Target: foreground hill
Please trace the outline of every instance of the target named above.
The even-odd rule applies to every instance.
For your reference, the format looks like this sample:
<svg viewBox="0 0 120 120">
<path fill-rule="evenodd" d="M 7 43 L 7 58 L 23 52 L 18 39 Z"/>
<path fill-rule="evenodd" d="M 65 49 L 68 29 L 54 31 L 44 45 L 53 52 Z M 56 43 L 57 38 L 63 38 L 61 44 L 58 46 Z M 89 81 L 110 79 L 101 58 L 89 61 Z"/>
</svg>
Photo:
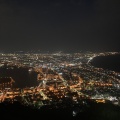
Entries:
<svg viewBox="0 0 120 120">
<path fill-rule="evenodd" d="M 83 120 L 115 120 L 119 120 L 120 118 L 120 106 L 115 106 L 109 103 L 105 104 L 98 103 L 100 104 L 94 103 L 92 103 L 88 106 L 90 107 L 85 108 L 84 111 L 81 111 L 81 108 L 77 107 L 78 106 L 71 108 L 71 107 L 56 109 L 50 109 L 47 106 L 40 109 L 34 109 L 27 106 L 22 105 L 18 102 L 16 102 L 12 104 L 6 103 L 0 103 L 0 114 L 1 118 L 6 119 L 11 119 L 15 120 L 24 119 L 32 119 L 30 118 L 39 119 L 53 119 L 51 120 L 60 119 Z M 75 110 L 77 114 L 74 116 L 73 117 L 73 112 L 75 112 Z M 78 111 L 80 112 L 77 112 Z"/>
</svg>

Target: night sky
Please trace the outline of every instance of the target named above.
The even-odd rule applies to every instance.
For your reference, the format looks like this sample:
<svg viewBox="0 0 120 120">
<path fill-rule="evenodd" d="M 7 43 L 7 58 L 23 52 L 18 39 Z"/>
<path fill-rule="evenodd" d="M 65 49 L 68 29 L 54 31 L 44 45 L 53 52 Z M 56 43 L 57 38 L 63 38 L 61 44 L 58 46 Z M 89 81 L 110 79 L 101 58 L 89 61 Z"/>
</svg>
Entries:
<svg viewBox="0 0 120 120">
<path fill-rule="evenodd" d="M 119 0 L 0 0 L 0 51 L 17 51 L 21 50 L 26 51 L 30 50 L 53 51 L 58 51 L 60 50 L 65 52 L 69 52 L 90 51 L 120 51 L 120 47 L 119 43 L 120 39 L 120 4 Z"/>
</svg>

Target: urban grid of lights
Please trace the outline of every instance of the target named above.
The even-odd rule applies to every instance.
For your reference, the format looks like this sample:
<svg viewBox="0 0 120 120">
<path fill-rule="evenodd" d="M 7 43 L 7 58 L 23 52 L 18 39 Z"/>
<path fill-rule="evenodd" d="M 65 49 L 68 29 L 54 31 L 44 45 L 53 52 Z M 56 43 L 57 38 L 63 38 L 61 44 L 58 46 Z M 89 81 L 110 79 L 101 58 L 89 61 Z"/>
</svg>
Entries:
<svg viewBox="0 0 120 120">
<path fill-rule="evenodd" d="M 52 54 L 29 53 L 18 53 L 10 54 L 0 53 L 0 67 L 1 67 L 5 65 L 10 69 L 14 69 L 13 66 L 22 67 L 27 67 L 29 68 L 29 72 L 33 71 L 37 72 L 37 77 L 38 85 L 24 88 L 15 88 L 14 85 L 15 80 L 6 76 L 5 78 L 0 77 L 0 102 L 7 101 L 12 102 L 16 101 L 20 101 L 22 104 L 27 105 L 33 106 L 39 108 L 42 106 L 47 105 L 53 105 L 58 108 L 58 104 L 62 103 L 62 107 L 65 107 L 64 101 L 67 100 L 71 101 L 73 104 L 77 104 L 81 102 L 83 104 L 85 104 L 85 99 L 88 99 L 93 100 L 98 103 L 100 102 L 105 103 L 106 101 L 110 101 L 114 104 L 119 105 L 120 97 L 120 92 L 119 94 L 120 86 L 120 73 L 116 73 L 115 71 L 105 70 L 101 68 L 97 68 L 91 65 L 91 61 L 92 61 L 94 57 L 101 56 L 105 56 L 113 54 L 120 54 L 116 52 L 94 53 L 90 52 L 82 53 L 83 52 L 78 53 L 68 54 L 60 52 Z"/>
</svg>

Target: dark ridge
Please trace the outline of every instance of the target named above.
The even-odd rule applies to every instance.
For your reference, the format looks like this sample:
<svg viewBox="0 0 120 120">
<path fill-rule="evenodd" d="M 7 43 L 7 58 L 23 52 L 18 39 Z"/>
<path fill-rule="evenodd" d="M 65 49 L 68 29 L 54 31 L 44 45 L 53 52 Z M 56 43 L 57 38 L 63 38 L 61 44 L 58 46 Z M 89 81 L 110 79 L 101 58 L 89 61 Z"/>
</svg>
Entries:
<svg viewBox="0 0 120 120">
<path fill-rule="evenodd" d="M 69 107 L 65 108 L 55 109 L 49 109 L 49 106 L 44 107 L 40 109 L 35 109 L 31 108 L 28 106 L 21 105 L 19 102 L 16 102 L 12 104 L 4 102 L 5 103 L 0 103 L 0 113 L 2 118 L 5 119 L 14 119 L 12 120 L 21 119 L 28 119 L 32 118 L 37 119 L 45 119 L 43 120 L 50 119 L 54 120 L 58 119 L 62 119 L 77 120 L 110 120 L 119 120 L 120 116 L 120 106 L 115 106 L 112 104 L 108 103 L 104 104 L 100 103 L 90 103 L 89 107 L 84 111 L 83 112 L 79 112 L 76 116 L 72 116 L 72 112 L 76 110 L 80 110 L 80 108 L 76 106 L 76 108 Z"/>
</svg>

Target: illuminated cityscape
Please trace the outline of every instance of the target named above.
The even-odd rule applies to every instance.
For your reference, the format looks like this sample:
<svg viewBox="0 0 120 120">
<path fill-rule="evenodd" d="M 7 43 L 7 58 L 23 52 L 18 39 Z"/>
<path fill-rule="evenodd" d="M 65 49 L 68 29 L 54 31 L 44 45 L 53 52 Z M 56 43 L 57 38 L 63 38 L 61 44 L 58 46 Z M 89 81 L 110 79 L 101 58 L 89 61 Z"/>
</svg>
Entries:
<svg viewBox="0 0 120 120">
<path fill-rule="evenodd" d="M 120 45 L 120 1 L 116 0 L 0 0 L 0 117 L 3 119 L 21 119 L 44 119 L 79 120 L 120 120 Z"/>
<path fill-rule="evenodd" d="M 115 55 L 120 54 L 120 53 L 116 52 L 94 53 L 90 52 L 82 53 L 83 52 L 70 54 L 66 53 L 59 52 L 57 53 L 46 54 L 36 53 L 13 53 L 15 54 L 9 53 L 1 53 L 0 56 L 0 64 L 1 68 L 6 67 L 6 69 L 10 69 L 11 70 L 16 68 L 14 67 L 21 68 L 28 68 L 28 72 L 30 75 L 33 71 L 37 73 L 36 82 L 37 80 L 37 85 L 29 86 L 23 87 L 25 88 L 17 87 L 14 85 L 16 81 L 10 76 L 1 76 L 0 81 L 0 103 L 4 102 L 13 103 L 16 101 L 18 101 L 26 106 L 30 106 L 34 108 L 40 109 L 41 107 L 48 106 L 52 108 L 50 109 L 57 108 L 63 108 L 67 107 L 69 102 L 71 106 L 80 105 L 86 105 L 88 104 L 86 100 L 90 100 L 95 102 L 98 103 L 105 103 L 110 102 L 115 105 L 119 106 L 120 104 L 120 73 L 108 70 L 105 70 L 101 68 L 97 68 L 91 65 L 91 61 L 96 57 L 101 56 Z M 22 83 L 26 82 L 21 79 Z"/>
</svg>

